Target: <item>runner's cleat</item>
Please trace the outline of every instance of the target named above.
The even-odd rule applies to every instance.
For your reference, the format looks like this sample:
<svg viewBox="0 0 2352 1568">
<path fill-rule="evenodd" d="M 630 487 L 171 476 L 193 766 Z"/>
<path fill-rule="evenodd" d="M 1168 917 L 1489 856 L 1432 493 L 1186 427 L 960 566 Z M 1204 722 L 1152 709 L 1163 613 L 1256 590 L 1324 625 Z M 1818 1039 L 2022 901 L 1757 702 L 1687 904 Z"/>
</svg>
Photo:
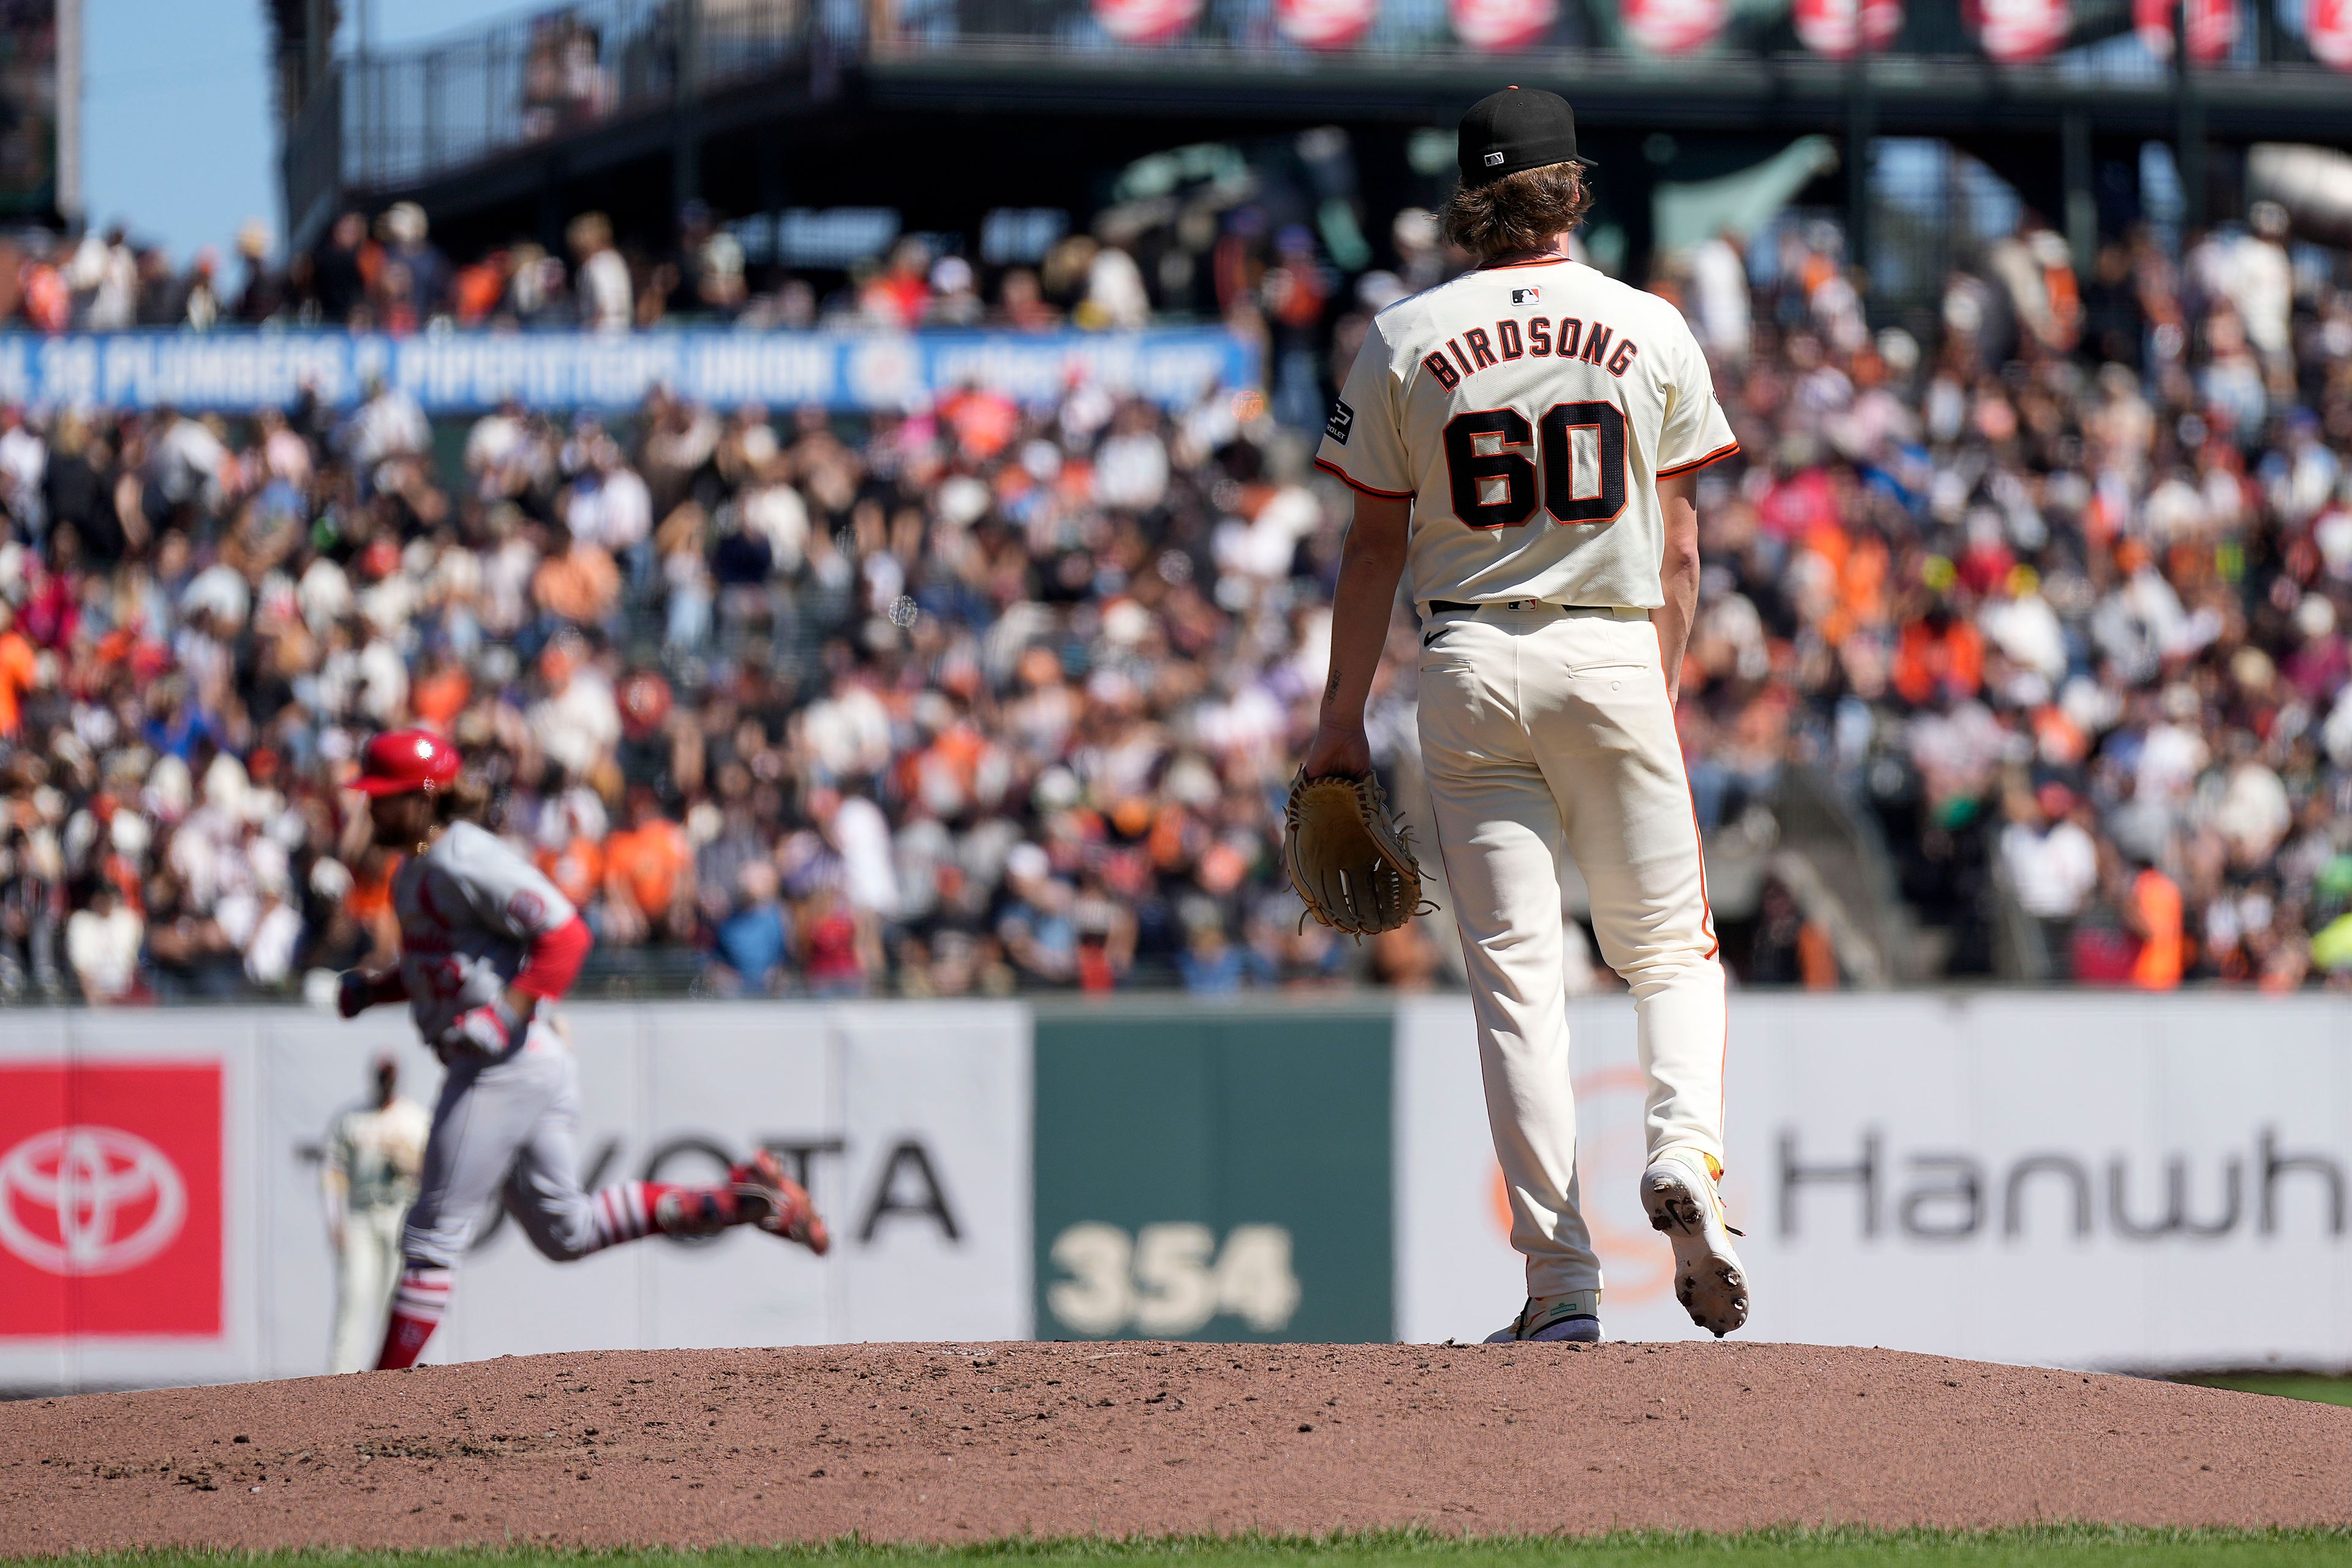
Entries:
<svg viewBox="0 0 2352 1568">
<path fill-rule="evenodd" d="M 732 1167 L 729 1179 L 744 1219 L 776 1236 L 804 1245 L 820 1257 L 829 1249 L 829 1233 L 805 1189 L 786 1174 L 773 1152 L 762 1150 L 748 1162 Z"/>
</svg>

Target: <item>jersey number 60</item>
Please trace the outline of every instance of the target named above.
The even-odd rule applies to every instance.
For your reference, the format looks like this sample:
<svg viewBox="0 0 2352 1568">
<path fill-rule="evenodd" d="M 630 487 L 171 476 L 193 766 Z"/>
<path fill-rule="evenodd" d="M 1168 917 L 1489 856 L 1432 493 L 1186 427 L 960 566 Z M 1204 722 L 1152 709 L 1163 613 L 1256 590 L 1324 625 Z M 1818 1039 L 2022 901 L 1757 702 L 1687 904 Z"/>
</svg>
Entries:
<svg viewBox="0 0 2352 1568">
<path fill-rule="evenodd" d="M 1473 529 L 1490 530 L 1524 525 L 1534 512 L 1538 490 L 1538 468 L 1525 452 L 1539 434 L 1541 498 L 1545 510 L 1560 523 L 1587 524 L 1614 521 L 1628 500 L 1625 418 L 1619 408 L 1608 401 L 1558 404 L 1544 414 L 1536 428 L 1517 409 L 1502 408 L 1460 414 L 1447 425 L 1444 437 L 1453 508 L 1458 519 Z M 1590 494 L 1591 475 L 1580 485 L 1572 431 L 1589 427 L 1597 433 L 1599 484 Z"/>
</svg>

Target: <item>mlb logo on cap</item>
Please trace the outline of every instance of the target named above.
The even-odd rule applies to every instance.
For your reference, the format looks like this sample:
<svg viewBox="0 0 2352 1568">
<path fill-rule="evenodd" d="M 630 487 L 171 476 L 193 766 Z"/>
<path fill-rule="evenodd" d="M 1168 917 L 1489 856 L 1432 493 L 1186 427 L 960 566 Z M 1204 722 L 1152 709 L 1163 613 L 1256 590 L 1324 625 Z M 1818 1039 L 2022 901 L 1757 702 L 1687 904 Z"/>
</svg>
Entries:
<svg viewBox="0 0 2352 1568">
<path fill-rule="evenodd" d="M 1506 154 L 1499 151 L 1495 151 L 1485 153 L 1485 163 L 1489 166 L 1496 166 L 1502 164 L 1506 160 Z"/>
</svg>

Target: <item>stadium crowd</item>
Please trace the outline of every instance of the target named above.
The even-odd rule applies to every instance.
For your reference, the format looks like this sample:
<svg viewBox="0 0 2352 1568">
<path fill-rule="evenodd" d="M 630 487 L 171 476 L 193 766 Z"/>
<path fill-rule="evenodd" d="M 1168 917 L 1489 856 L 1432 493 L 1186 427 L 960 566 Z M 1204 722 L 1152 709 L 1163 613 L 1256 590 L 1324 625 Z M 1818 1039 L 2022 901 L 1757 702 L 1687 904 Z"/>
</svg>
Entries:
<svg viewBox="0 0 2352 1568">
<path fill-rule="evenodd" d="M 2352 443 L 2352 304 L 2336 253 L 2288 245 L 2285 213 L 2261 203 L 2246 224 L 2191 237 L 2177 262 L 2147 230 L 2105 247 L 2081 284 L 2064 240 L 2030 219 L 1947 284 L 1933 342 L 1867 328 L 1832 235 L 1785 232 L 1767 297 L 1751 301 L 1741 260 L 1719 241 L 1693 255 L 1679 284 L 1713 353 L 1749 460 L 1745 475 L 1704 512 L 1709 576 L 1682 715 L 1699 807 L 1798 757 L 1820 761 L 1874 804 L 1910 900 L 1946 937 L 1946 970 L 2170 987 L 2189 977 L 2285 989 L 2352 966 L 2352 857 L 2343 826 L 2352 743 L 2343 612 L 2352 605 L 2352 515 L 2339 455 Z"/>
<path fill-rule="evenodd" d="M 380 385 L 354 410 L 300 405 L 248 423 L 193 415 L 8 410 L 0 419 L 0 747 L 10 809 L 0 850 L 0 994 L 173 999 L 291 990 L 390 943 L 387 861 L 339 784 L 368 732 L 411 721 L 453 732 L 497 797 L 496 818 L 590 914 L 606 980 L 740 993 L 961 994 L 1026 988 L 1436 983 L 1452 939 L 1424 922 L 1358 948 L 1299 920 L 1276 861 L 1280 801 L 1318 691 L 1346 494 L 1311 472 L 1295 384 L 1306 325 L 1334 329 L 1323 375 L 1344 367 L 1372 310 L 1446 269 L 1423 213 L 1394 226 L 1396 267 L 1341 284 L 1299 234 L 1246 230 L 1215 276 L 1271 334 L 1276 395 L 1229 392 L 1171 412 L 1078 384 L 1045 407 L 968 388 L 914 416 L 866 418 L 653 400 L 624 419 L 499 409 L 441 443 L 415 405 Z M 2286 988 L 2352 972 L 2352 859 L 2339 807 L 2352 775 L 2352 507 L 2339 455 L 2352 447 L 2352 291 L 2336 254 L 2286 245 L 2277 213 L 2168 250 L 2147 233 L 2108 247 L 2079 286 L 2062 241 L 2030 223 L 1948 282 L 1933 331 L 1872 331 L 1831 226 L 1786 223 L 1748 250 L 1714 240 L 1660 272 L 1707 344 L 1744 455 L 1710 471 L 1702 495 L 1706 572 L 1680 717 L 1702 826 L 1734 825 L 1792 768 L 1817 769 L 1877 824 L 1943 972 L 2171 986 L 2191 979 Z M 903 247 L 848 296 L 900 320 L 1122 324 L 1151 306 L 1131 256 L 1102 245 L 1051 282 L 1009 271 L 982 308 L 971 271 Z M 254 270 L 226 315 L 347 290 L 337 321 L 466 298 L 467 269 L 398 261 L 407 215 L 336 231 L 376 256 L 340 282 Z M 1839 984 L 1842 958 L 1787 889 L 1771 884 L 1726 955 L 1747 983 Z M 1411 773 L 1413 635 L 1402 611 L 1372 715 L 1382 765 Z M 646 279 L 592 276 L 612 237 L 583 218 L 562 296 L 639 321 Z M 60 322 L 91 326 L 115 266 L 104 237 L 95 280 L 59 247 Z M 656 281 L 705 301 L 741 285 L 724 265 Z M 490 310 L 510 310 L 524 268 L 507 256 Z M 5 313 L 40 323 L 28 284 Z"/>
<path fill-rule="evenodd" d="M 909 236 L 855 269 L 848 285 L 822 299 L 804 277 L 748 263 L 742 239 L 700 202 L 686 207 L 674 242 L 656 251 L 620 243 L 604 214 L 584 211 L 567 223 L 561 254 L 520 239 L 458 265 L 434 242 L 424 209 L 404 201 L 370 220 L 358 211 L 343 213 L 310 248 L 279 259 L 268 225 L 254 219 L 238 230 L 234 276 L 209 247 L 179 269 L 162 247 L 139 241 L 124 225 L 52 237 L 35 232 L 0 237 L 0 324 L 49 333 L 226 326 L 336 327 L 404 334 L 438 321 L 460 327 L 558 328 L 621 332 L 679 321 L 731 323 L 750 329 L 805 327 L 824 317 L 893 327 L 989 325 L 1020 331 L 1144 325 L 1155 305 L 1139 263 L 1128 247 L 1080 234 L 1061 238 L 1034 266 L 1005 268 L 983 300 L 979 272 L 961 256 L 934 256 L 925 238 Z"/>
</svg>

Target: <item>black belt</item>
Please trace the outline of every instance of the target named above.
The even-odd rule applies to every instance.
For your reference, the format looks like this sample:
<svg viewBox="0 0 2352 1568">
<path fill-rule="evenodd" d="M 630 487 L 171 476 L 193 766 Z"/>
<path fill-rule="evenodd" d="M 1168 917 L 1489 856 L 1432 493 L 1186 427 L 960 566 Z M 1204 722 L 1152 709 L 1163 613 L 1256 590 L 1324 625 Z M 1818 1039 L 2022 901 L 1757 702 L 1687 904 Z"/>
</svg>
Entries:
<svg viewBox="0 0 2352 1568">
<path fill-rule="evenodd" d="M 1638 618 L 1646 616 L 1647 611 L 1624 611 L 1598 606 L 1558 605 L 1544 601 L 1524 599 L 1505 601 L 1470 602 L 1434 600 L 1427 602 L 1430 614 L 1475 614 L 1491 607 L 1519 608 L 1543 607 L 1571 615 L 1622 616 Z"/>
</svg>

